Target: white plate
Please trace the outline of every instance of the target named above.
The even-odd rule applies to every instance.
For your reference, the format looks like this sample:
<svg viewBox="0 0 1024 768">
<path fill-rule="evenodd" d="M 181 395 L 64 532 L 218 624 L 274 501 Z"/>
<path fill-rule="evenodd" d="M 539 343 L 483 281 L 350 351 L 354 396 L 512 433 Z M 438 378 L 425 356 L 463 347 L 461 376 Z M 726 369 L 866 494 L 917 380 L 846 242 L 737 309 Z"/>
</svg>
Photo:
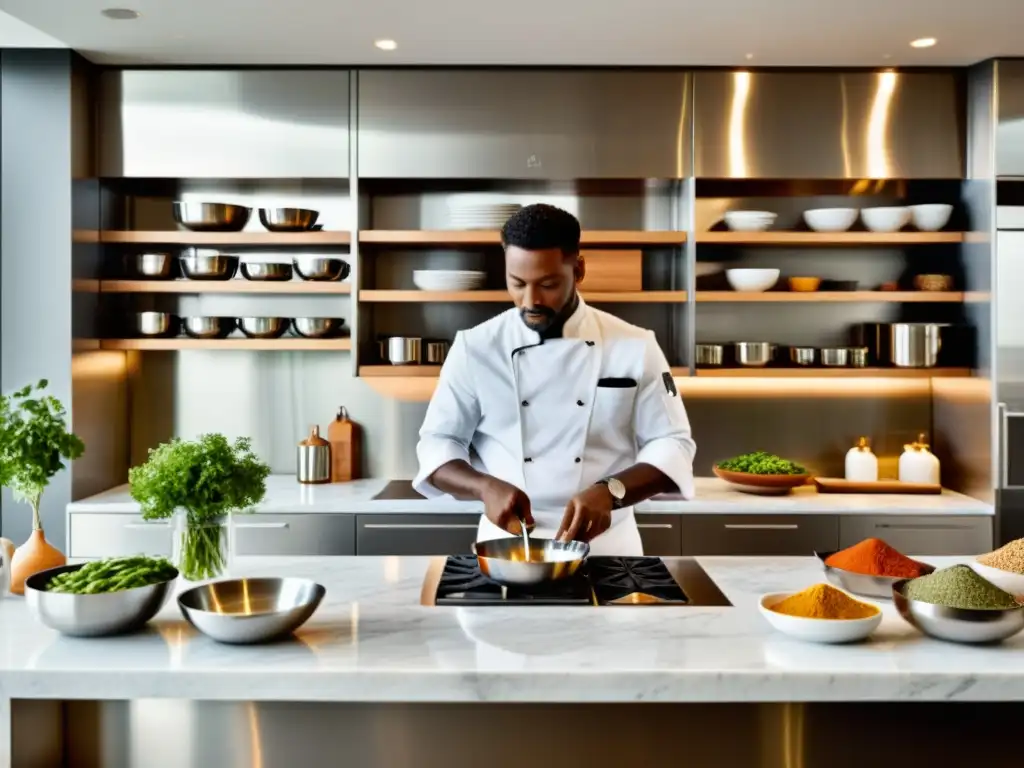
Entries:
<svg viewBox="0 0 1024 768">
<path fill-rule="evenodd" d="M 744 232 L 756 232 L 768 230 L 777 217 L 776 213 L 760 211 L 729 211 L 724 214 L 724 220 L 730 230 Z"/>
<path fill-rule="evenodd" d="M 974 560 L 968 563 L 976 573 L 1001 589 L 1015 596 L 1024 596 L 1024 575 L 988 566 Z"/>
<path fill-rule="evenodd" d="M 765 594 L 759 601 L 760 612 L 773 627 L 783 633 L 801 640 L 820 643 L 848 643 L 863 640 L 875 631 L 882 621 L 882 611 L 875 606 L 877 611 L 875 615 L 862 619 L 821 619 L 797 617 L 778 613 L 768 608 L 795 593 L 791 592 Z M 868 602 L 857 598 L 851 595 L 851 598 L 862 602 Z"/>
</svg>

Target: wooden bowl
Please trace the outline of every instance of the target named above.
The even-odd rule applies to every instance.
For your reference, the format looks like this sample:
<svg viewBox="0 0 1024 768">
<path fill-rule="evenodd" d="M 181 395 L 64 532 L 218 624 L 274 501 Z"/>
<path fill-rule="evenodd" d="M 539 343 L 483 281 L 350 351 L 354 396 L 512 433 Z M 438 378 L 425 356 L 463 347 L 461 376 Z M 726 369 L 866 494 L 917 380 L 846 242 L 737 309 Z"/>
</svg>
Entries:
<svg viewBox="0 0 1024 768">
<path fill-rule="evenodd" d="M 798 475 L 762 475 L 724 470 L 715 465 L 712 470 L 716 476 L 735 486 L 740 490 L 753 493 L 773 493 L 782 494 L 787 493 L 793 488 L 806 484 L 811 477 L 809 473 Z"/>
<path fill-rule="evenodd" d="M 952 290 L 952 280 L 951 276 L 942 274 L 921 274 L 914 277 L 914 284 L 917 290 L 924 291 L 940 292 Z"/>
<path fill-rule="evenodd" d="M 790 290 L 796 292 L 813 292 L 819 289 L 821 282 L 821 278 L 817 277 L 790 277 L 788 280 Z"/>
</svg>

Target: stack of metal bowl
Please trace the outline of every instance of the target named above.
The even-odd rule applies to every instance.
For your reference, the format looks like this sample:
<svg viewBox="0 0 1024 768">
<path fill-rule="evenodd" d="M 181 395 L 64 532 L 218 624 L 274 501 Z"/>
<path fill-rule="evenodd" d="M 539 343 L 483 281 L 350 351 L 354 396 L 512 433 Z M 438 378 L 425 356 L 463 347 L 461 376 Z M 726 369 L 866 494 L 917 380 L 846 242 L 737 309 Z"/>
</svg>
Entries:
<svg viewBox="0 0 1024 768">
<path fill-rule="evenodd" d="M 189 280 L 229 280 L 233 278 L 238 267 L 240 258 L 236 255 L 225 254 L 216 249 L 211 248 L 189 247 L 183 250 L 179 258 L 183 275 Z"/>
</svg>

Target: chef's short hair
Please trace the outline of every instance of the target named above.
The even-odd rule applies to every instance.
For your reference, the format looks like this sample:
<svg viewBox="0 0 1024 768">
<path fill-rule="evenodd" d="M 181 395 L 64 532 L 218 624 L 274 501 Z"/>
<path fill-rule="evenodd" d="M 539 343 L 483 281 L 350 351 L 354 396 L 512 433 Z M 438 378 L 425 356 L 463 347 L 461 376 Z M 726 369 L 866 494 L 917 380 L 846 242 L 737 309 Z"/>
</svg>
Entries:
<svg viewBox="0 0 1024 768">
<path fill-rule="evenodd" d="M 522 208 L 505 222 L 501 232 L 503 246 L 514 246 L 527 250 L 544 250 L 558 248 L 567 256 L 576 256 L 579 252 L 581 229 L 580 224 L 576 217 L 566 211 L 548 204 L 533 204 Z"/>
</svg>

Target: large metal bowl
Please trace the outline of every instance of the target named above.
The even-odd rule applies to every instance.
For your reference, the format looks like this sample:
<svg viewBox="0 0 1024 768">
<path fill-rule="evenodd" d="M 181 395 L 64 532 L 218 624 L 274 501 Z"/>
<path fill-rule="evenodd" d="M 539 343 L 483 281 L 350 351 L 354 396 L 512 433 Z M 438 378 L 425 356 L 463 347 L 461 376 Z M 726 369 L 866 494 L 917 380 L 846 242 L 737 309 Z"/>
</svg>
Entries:
<svg viewBox="0 0 1024 768">
<path fill-rule="evenodd" d="M 280 338 L 288 328 L 289 323 L 288 319 L 279 317 L 240 317 L 238 321 L 239 328 L 248 338 L 267 339 Z"/>
<path fill-rule="evenodd" d="M 864 596 L 881 599 L 890 599 L 892 595 L 892 590 L 894 583 L 905 580 L 897 577 L 878 576 L 858 573 L 829 566 L 825 561 L 834 554 L 833 550 L 826 552 L 814 552 L 821 561 L 828 581 L 852 593 Z M 930 574 L 935 571 L 935 567 L 921 561 L 922 575 Z"/>
<path fill-rule="evenodd" d="M 903 589 L 909 580 L 901 580 L 892 585 L 892 599 L 900 614 L 906 621 L 927 635 L 947 641 L 972 644 L 997 643 L 1014 635 L 1024 629 L 1024 605 L 1017 608 L 988 610 L 972 610 L 947 607 L 906 598 L 903 594 Z"/>
<path fill-rule="evenodd" d="M 251 262 L 243 262 L 240 268 L 242 276 L 248 281 L 291 281 L 293 274 L 293 269 L 291 263 Z"/>
<path fill-rule="evenodd" d="M 259 208 L 259 217 L 262 224 L 267 230 L 274 232 L 292 232 L 307 231 L 313 228 L 319 216 L 319 211 L 299 208 Z"/>
<path fill-rule="evenodd" d="M 234 329 L 236 323 L 235 318 L 211 316 L 188 316 L 180 318 L 184 332 L 190 337 L 200 339 L 226 338 Z"/>
<path fill-rule="evenodd" d="M 192 231 L 241 231 L 246 225 L 251 215 L 251 208 L 237 205 L 220 203 L 189 203 L 177 201 L 173 205 L 173 214 L 175 219 L 179 224 Z"/>
<path fill-rule="evenodd" d="M 301 317 L 292 319 L 292 326 L 295 333 L 300 336 L 308 338 L 330 338 L 340 334 L 344 326 L 345 321 L 341 318 Z"/>
<path fill-rule="evenodd" d="M 80 595 L 46 591 L 45 586 L 57 574 L 79 570 L 84 564 L 62 566 L 36 573 L 25 581 L 25 597 L 30 610 L 45 625 L 63 634 L 80 637 L 95 637 L 125 633 L 139 629 L 157 614 L 170 594 L 170 588 L 175 578 L 147 586 L 107 593 Z"/>
<path fill-rule="evenodd" d="M 528 585 L 567 578 L 575 574 L 589 553 L 591 547 L 588 543 L 576 541 L 564 542 L 551 539 L 530 539 L 530 560 L 526 559 L 523 540 L 517 536 L 499 539 L 476 542 L 473 546 L 482 573 L 495 581 L 505 584 Z"/>
<path fill-rule="evenodd" d="M 238 266 L 240 257 L 236 255 L 226 255 L 215 249 L 190 247 L 183 250 L 179 258 L 183 275 L 189 280 L 228 280 L 233 278 Z"/>
<path fill-rule="evenodd" d="M 301 279 L 309 281 L 335 281 L 344 280 L 350 272 L 350 265 L 342 259 L 328 257 L 308 256 L 300 256 L 293 259 L 295 270 Z"/>
<path fill-rule="evenodd" d="M 251 644 L 271 641 L 292 633 L 308 620 L 317 609 L 327 590 L 323 586 L 310 580 L 297 578 L 248 578 L 213 582 L 189 589 L 178 596 L 178 605 L 183 615 L 197 630 L 219 642 L 233 644 Z"/>
</svg>

